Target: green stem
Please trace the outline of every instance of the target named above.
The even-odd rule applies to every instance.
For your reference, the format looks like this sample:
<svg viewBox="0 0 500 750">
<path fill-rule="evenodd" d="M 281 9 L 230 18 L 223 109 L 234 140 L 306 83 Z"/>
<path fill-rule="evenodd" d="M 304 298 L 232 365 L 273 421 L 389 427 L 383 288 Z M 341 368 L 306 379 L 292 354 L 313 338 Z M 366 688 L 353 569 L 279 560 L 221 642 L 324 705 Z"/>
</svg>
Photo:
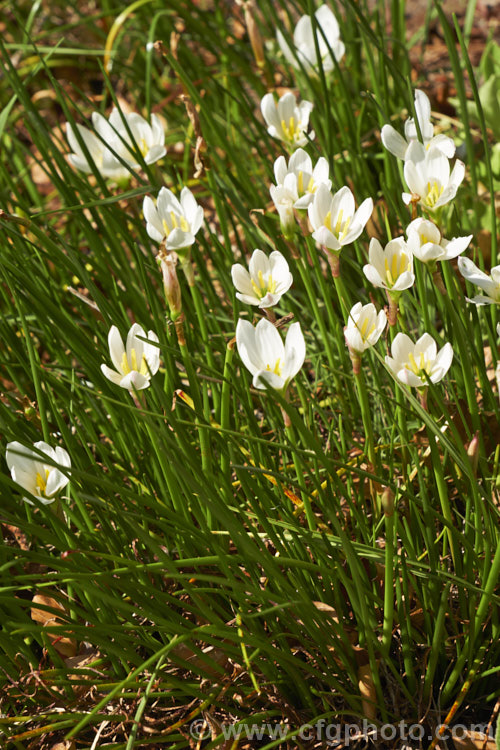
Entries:
<svg viewBox="0 0 500 750">
<path fill-rule="evenodd" d="M 385 547 L 385 566 L 384 589 L 384 604 L 383 629 L 381 647 L 383 653 L 388 657 L 392 640 L 392 635 L 394 612 L 394 541 L 396 522 L 396 514 L 394 509 L 390 515 L 385 514 L 385 528 L 386 532 Z"/>
</svg>

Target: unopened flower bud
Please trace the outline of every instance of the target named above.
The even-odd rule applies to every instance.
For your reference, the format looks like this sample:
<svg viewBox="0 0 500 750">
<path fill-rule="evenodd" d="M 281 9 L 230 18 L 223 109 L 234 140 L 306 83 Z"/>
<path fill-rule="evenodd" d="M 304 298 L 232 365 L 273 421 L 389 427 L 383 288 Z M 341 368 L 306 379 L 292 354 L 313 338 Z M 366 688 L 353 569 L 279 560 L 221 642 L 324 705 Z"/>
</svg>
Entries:
<svg viewBox="0 0 500 750">
<path fill-rule="evenodd" d="M 165 295 L 170 311 L 171 318 L 173 322 L 178 318 L 182 311 L 182 306 L 181 291 L 177 275 L 176 268 L 179 256 L 174 252 L 160 254 L 160 261 L 163 279 Z"/>
<path fill-rule="evenodd" d="M 382 508 L 386 517 L 391 517 L 394 512 L 394 493 L 390 487 L 386 487 L 383 492 L 381 496 L 381 502 Z"/>
<path fill-rule="evenodd" d="M 255 4 L 254 0 L 248 0 L 244 5 L 244 16 L 248 34 L 256 63 L 259 68 L 264 68 L 265 62 L 264 51 L 262 37 L 258 26 L 255 19 Z"/>
<path fill-rule="evenodd" d="M 469 445 L 467 449 L 467 454 L 471 462 L 472 468 L 474 475 L 476 475 L 477 471 L 479 456 L 479 447 L 480 443 L 479 438 L 479 434 L 480 433 L 476 432 Z"/>
</svg>

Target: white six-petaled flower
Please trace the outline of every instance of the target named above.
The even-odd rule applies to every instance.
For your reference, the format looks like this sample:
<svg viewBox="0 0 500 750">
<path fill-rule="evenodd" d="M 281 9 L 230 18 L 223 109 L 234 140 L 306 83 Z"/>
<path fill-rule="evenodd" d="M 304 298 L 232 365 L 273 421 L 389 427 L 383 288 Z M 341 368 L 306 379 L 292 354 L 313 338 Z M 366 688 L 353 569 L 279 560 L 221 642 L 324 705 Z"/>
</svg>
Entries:
<svg viewBox="0 0 500 750">
<path fill-rule="evenodd" d="M 313 202 L 309 205 L 308 214 L 313 231 L 313 237 L 318 243 L 334 253 L 339 253 L 343 246 L 354 242 L 361 234 L 373 210 L 373 200 L 367 197 L 356 211 L 353 193 L 347 186 L 343 187 L 333 195 L 325 184 L 320 184 L 315 193 Z"/>
<path fill-rule="evenodd" d="M 345 53 L 345 46 L 340 37 L 339 25 L 335 16 L 328 5 L 324 4 L 314 13 L 316 29 L 315 31 L 311 16 L 303 15 L 298 21 L 293 33 L 293 50 L 289 45 L 280 30 L 277 31 L 277 40 L 285 58 L 291 65 L 297 68 L 303 67 L 309 73 L 318 72 L 320 63 L 325 73 L 331 72 L 335 66 L 335 60 L 339 63 Z M 318 58 L 315 40 L 315 35 L 319 51 L 319 60 Z"/>
<path fill-rule="evenodd" d="M 461 256 L 458 260 L 458 267 L 460 272 L 465 279 L 471 283 L 481 288 L 486 293 L 483 295 L 477 295 L 471 299 L 467 298 L 468 301 L 480 306 L 486 304 L 500 304 L 500 264 L 491 269 L 491 275 L 489 276 L 475 265 L 472 260 Z"/>
<path fill-rule="evenodd" d="M 158 115 L 152 114 L 150 124 L 138 113 L 121 113 L 116 107 L 112 110 L 109 121 L 100 113 L 94 112 L 91 119 L 96 133 L 83 126 L 77 125 L 78 131 L 95 165 L 103 177 L 107 177 L 117 180 L 130 178 L 130 170 L 138 170 L 140 165 L 137 160 L 137 148 L 141 154 L 146 164 L 153 164 L 166 154 L 164 129 Z M 67 122 L 66 129 L 69 144 L 73 151 L 69 158 L 70 163 L 76 168 L 89 174 L 92 169 L 71 125 Z"/>
<path fill-rule="evenodd" d="M 423 143 L 426 149 L 436 148 L 448 158 L 452 158 L 455 153 L 455 145 L 452 139 L 442 134 L 434 136 L 434 128 L 430 119 L 431 111 L 429 99 L 423 91 L 415 90 L 415 109 Z M 408 148 L 415 141 L 419 141 L 417 128 L 414 118 L 408 118 L 404 125 L 405 137 L 401 136 L 391 125 L 387 124 L 382 127 L 381 134 L 382 143 L 390 153 L 403 160 L 407 159 Z"/>
<path fill-rule="evenodd" d="M 254 388 L 265 390 L 269 385 L 276 390 L 285 392 L 292 378 L 298 373 L 302 366 L 305 358 L 305 343 L 299 322 L 294 323 L 289 327 L 284 346 L 280 335 L 274 325 L 267 318 L 262 318 L 255 327 L 248 321 L 239 319 L 236 330 L 236 341 L 239 354 L 243 362 L 252 375 Z"/>
<path fill-rule="evenodd" d="M 315 137 L 315 132 L 311 131 L 306 135 L 309 125 L 309 117 L 314 105 L 310 102 L 305 100 L 298 104 L 295 95 L 288 91 L 276 102 L 272 93 L 265 94 L 261 102 L 261 110 L 265 121 L 268 127 L 268 132 L 272 137 L 282 141 L 292 148 L 302 147 Z"/>
<path fill-rule="evenodd" d="M 383 309 L 377 313 L 374 305 L 370 303 L 363 305 L 360 301 L 351 308 L 349 315 L 347 325 L 344 329 L 345 340 L 349 350 L 355 354 L 360 355 L 367 349 L 375 345 L 379 339 L 385 328 L 387 323 L 387 315 Z"/>
<path fill-rule="evenodd" d="M 443 261 L 452 259 L 463 253 L 470 243 L 472 235 L 454 238 L 451 240 L 447 240 L 442 237 L 438 228 L 432 221 L 419 217 L 410 223 L 406 230 L 408 247 L 412 252 L 414 256 L 424 263 L 428 263 L 433 264 L 438 261 Z"/>
<path fill-rule="evenodd" d="M 191 191 L 186 186 L 182 189 L 179 200 L 170 189 L 163 187 L 159 192 L 156 204 L 149 196 L 144 197 L 143 211 L 146 222 L 146 230 L 151 239 L 159 243 L 164 242 L 166 251 L 175 251 L 180 255 L 195 242 L 195 236 L 203 224 L 203 208 L 198 205 Z"/>
<path fill-rule="evenodd" d="M 249 262 L 249 271 L 240 264 L 233 264 L 231 271 L 233 283 L 237 290 L 236 297 L 244 303 L 266 308 L 276 305 L 283 294 L 287 292 L 294 281 L 285 257 L 278 251 L 272 251 L 269 257 L 260 249 L 255 249 Z"/>
<path fill-rule="evenodd" d="M 384 249 L 376 238 L 371 239 L 369 247 L 369 263 L 363 267 L 363 271 L 368 280 L 375 286 L 386 289 L 392 295 L 397 294 L 411 287 L 415 280 L 413 269 L 413 256 L 402 236 L 389 241 Z"/>
<path fill-rule="evenodd" d="M 397 379 L 410 386 L 420 388 L 427 386 L 429 382 L 436 383 L 442 379 L 450 368 L 453 358 L 453 349 L 450 343 L 446 343 L 438 353 L 436 341 L 428 333 L 424 333 L 414 344 L 406 334 L 399 332 L 392 343 L 391 352 L 392 356 L 386 356 L 385 361 Z"/>
<path fill-rule="evenodd" d="M 70 457 L 66 450 L 60 447 L 53 448 L 42 440 L 34 443 L 35 450 L 26 447 L 17 441 L 8 443 L 6 453 L 6 462 L 11 474 L 12 479 L 26 491 L 32 495 L 38 497 L 41 503 L 49 504 L 55 501 L 56 495 L 69 483 L 68 470 L 71 466 Z M 24 500 L 30 504 L 34 502 L 25 496 Z M 62 467 L 66 472 L 61 471 L 58 467 Z M 48 458 L 49 464 L 43 459 Z"/>
<path fill-rule="evenodd" d="M 411 193 L 403 193 L 403 200 L 407 204 L 414 200 L 422 205 L 426 210 L 434 211 L 453 200 L 465 174 L 465 165 L 457 159 L 450 175 L 450 167 L 449 160 L 438 148 L 432 147 L 427 150 L 420 142 L 413 141 L 409 147 L 406 155 L 404 167 L 404 177 Z"/>
<path fill-rule="evenodd" d="M 142 327 L 136 323 L 130 329 L 127 336 L 126 347 L 124 347 L 122 338 L 117 327 L 113 325 L 108 333 L 108 342 L 111 360 L 115 368 L 114 370 L 104 364 L 100 365 L 104 375 L 115 384 L 127 389 L 131 392 L 149 387 L 151 377 L 159 370 L 159 357 L 158 338 L 154 332 L 150 330 L 147 335 Z"/>
</svg>

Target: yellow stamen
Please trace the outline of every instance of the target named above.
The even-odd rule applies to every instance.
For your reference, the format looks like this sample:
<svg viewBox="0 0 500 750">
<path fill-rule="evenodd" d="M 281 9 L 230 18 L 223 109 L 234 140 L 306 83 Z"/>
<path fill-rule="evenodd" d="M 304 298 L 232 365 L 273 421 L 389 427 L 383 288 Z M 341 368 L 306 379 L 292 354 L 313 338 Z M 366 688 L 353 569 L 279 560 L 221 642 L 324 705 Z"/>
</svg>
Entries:
<svg viewBox="0 0 500 750">
<path fill-rule="evenodd" d="M 298 174 L 297 182 L 298 192 L 299 196 L 303 195 L 304 191 L 303 180 L 303 173 L 301 169 Z"/>
<path fill-rule="evenodd" d="M 173 229 L 179 228 L 185 232 L 189 231 L 189 225 L 187 221 L 184 216 L 177 215 L 174 211 L 169 211 L 170 223 L 165 219 L 163 219 L 162 223 L 165 234 L 167 237 Z"/>
<path fill-rule="evenodd" d="M 275 374 L 278 376 L 281 376 L 282 370 L 282 368 L 280 364 L 280 358 L 278 358 L 275 364 L 273 369 L 271 370 L 271 365 L 267 364 L 266 367 L 266 371 L 271 371 Z"/>
<path fill-rule="evenodd" d="M 387 257 L 386 257 L 384 261 L 384 263 L 386 274 L 386 279 L 388 283 L 389 286 L 392 287 L 394 283 L 394 281 L 391 272 L 389 268 L 389 263 Z"/>
<path fill-rule="evenodd" d="M 356 322 L 356 327 L 357 327 L 362 337 L 363 341 L 367 341 L 367 339 L 371 336 L 375 329 L 375 324 L 373 324 L 367 332 L 369 322 L 369 318 L 365 317 L 362 324 L 360 329 Z"/>
<path fill-rule="evenodd" d="M 429 363 L 426 361 L 425 356 L 423 352 L 420 353 L 419 362 L 416 361 L 413 352 L 410 352 L 408 357 L 411 371 L 418 376 L 420 376 L 428 372 L 427 368 Z"/>
<path fill-rule="evenodd" d="M 281 127 L 285 136 L 287 140 L 292 142 L 295 141 L 297 136 L 300 135 L 301 129 L 301 125 L 300 121 L 296 125 L 294 116 L 289 118 L 288 125 L 283 118 L 281 121 Z"/>
<path fill-rule="evenodd" d="M 329 210 L 324 219 L 324 224 L 327 229 L 332 232 L 331 219 L 331 210 L 330 212 Z"/>
<path fill-rule="evenodd" d="M 37 471 L 36 478 L 36 484 L 37 488 L 40 490 L 40 494 L 45 492 L 48 479 L 50 471 L 49 469 L 45 469 L 45 478 L 43 478 L 41 474 Z"/>
<path fill-rule="evenodd" d="M 335 234 L 338 236 L 341 230 L 343 213 L 343 209 L 341 209 L 338 215 L 337 220 L 335 227 Z"/>
<path fill-rule="evenodd" d="M 436 180 L 432 184 L 428 181 L 427 188 L 427 194 L 423 200 L 424 204 L 431 208 L 434 207 L 444 190 L 444 186 L 439 186 Z"/>
<path fill-rule="evenodd" d="M 144 158 L 148 152 L 148 147 L 144 138 L 142 138 L 139 143 L 139 148 L 141 153 Z"/>
<path fill-rule="evenodd" d="M 261 298 L 264 297 L 269 293 L 274 294 L 276 291 L 277 284 L 270 273 L 266 281 L 264 277 L 262 270 L 259 270 L 257 275 L 258 279 L 258 285 L 252 278 L 251 283 L 252 287 L 257 297 Z"/>
<path fill-rule="evenodd" d="M 145 356 L 143 355 L 141 359 L 140 365 L 138 365 L 136 352 L 135 348 L 130 351 L 130 360 L 129 360 L 125 351 L 122 357 L 121 369 L 123 374 L 126 375 L 132 371 L 136 371 L 145 376 L 148 375 L 149 370 Z"/>
</svg>

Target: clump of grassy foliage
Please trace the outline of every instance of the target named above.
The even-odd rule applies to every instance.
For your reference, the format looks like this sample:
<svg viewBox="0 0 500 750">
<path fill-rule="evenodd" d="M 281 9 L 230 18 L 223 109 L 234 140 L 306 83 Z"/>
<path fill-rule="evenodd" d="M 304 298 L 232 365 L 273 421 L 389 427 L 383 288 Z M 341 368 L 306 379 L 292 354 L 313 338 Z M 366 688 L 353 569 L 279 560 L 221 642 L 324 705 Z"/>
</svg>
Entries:
<svg viewBox="0 0 500 750">
<path fill-rule="evenodd" d="M 6 468 L 1 471 L 3 543 L 0 552 L 3 576 L 0 662 L 4 692 L 0 727 L 13 748 L 40 747 L 45 738 L 67 735 L 86 747 L 106 720 L 101 748 L 189 747 L 189 721 L 205 717 L 211 730 L 210 748 L 224 746 L 217 723 L 287 722 L 291 748 L 300 725 L 347 716 L 383 722 L 422 722 L 432 731 L 441 722 L 475 714 L 487 719 L 498 697 L 499 615 L 498 393 L 493 375 L 497 358 L 496 308 L 471 306 L 455 265 L 443 263 L 444 296 L 422 266 L 416 266 L 417 288 L 404 296 L 401 320 L 414 339 L 425 331 L 454 346 L 454 363 L 445 381 L 429 388 L 427 412 L 412 391 L 394 379 L 383 363 L 389 340 L 362 357 L 377 461 L 368 461 L 362 408 L 343 335 L 346 318 L 323 257 L 309 235 L 285 241 L 269 197 L 273 163 L 283 148 L 267 134 L 258 105 L 267 91 L 287 87 L 313 102 L 311 156 L 328 158 L 334 190 L 349 184 L 359 202 L 372 196 L 376 207 L 366 232 L 340 255 L 345 301 L 386 303 L 381 291 L 370 287 L 362 273 L 370 235 L 384 242 L 403 233 L 411 217 L 402 200 L 402 165 L 380 146 L 379 129 L 389 121 L 398 129 L 414 104 L 402 1 L 375 7 L 347 0 L 336 10 L 347 55 L 331 74 L 314 77 L 289 68 L 275 43 L 278 26 L 288 35 L 299 14 L 314 12 L 313 2 L 260 1 L 254 18 L 266 43 L 264 66 L 255 65 L 241 6 L 192 0 L 120 2 L 104 0 L 67 10 L 64 3 L 22 4 L 5 12 L 1 115 L 2 334 L 0 419 L 3 449 L 13 439 L 29 446 L 40 439 L 67 449 L 73 465 L 66 495 L 49 506 L 28 506 Z M 233 262 L 245 263 L 254 248 L 279 249 L 288 259 L 295 283 L 277 309 L 300 323 L 306 339 L 306 364 L 293 383 L 288 404 L 276 394 L 255 391 L 232 343 L 238 318 L 258 318 L 236 299 L 230 271 Z M 458 123 L 442 122 L 447 134 L 465 143 L 466 180 L 442 217 L 443 236 L 475 235 L 468 253 L 486 270 L 496 264 L 495 175 L 489 158 L 491 137 L 462 33 L 435 8 L 448 47 L 457 95 Z M 107 114 L 113 104 L 167 119 L 167 157 L 134 173 L 126 186 L 78 172 L 68 164 L 64 122 L 85 123 L 95 109 Z M 205 226 L 192 250 L 196 284 L 190 288 L 181 277 L 186 348 L 181 352 L 167 312 L 154 244 L 146 233 L 141 201 L 165 185 L 176 192 L 188 185 L 205 211 Z M 125 335 L 133 321 L 158 333 L 161 365 L 140 403 L 102 377 L 100 365 L 108 360 L 107 334 L 113 324 Z M 384 491 L 390 506 L 382 513 L 373 498 Z M 469 123 L 467 97 L 475 102 L 477 121 Z M 483 257 L 478 237 L 489 239 L 491 257 Z M 198 135 L 203 169 L 192 160 Z M 479 450 L 473 461 L 467 449 L 477 434 Z M 189 120 L 185 101 L 198 116 Z M 285 430 L 282 407 L 292 423 Z"/>
</svg>

